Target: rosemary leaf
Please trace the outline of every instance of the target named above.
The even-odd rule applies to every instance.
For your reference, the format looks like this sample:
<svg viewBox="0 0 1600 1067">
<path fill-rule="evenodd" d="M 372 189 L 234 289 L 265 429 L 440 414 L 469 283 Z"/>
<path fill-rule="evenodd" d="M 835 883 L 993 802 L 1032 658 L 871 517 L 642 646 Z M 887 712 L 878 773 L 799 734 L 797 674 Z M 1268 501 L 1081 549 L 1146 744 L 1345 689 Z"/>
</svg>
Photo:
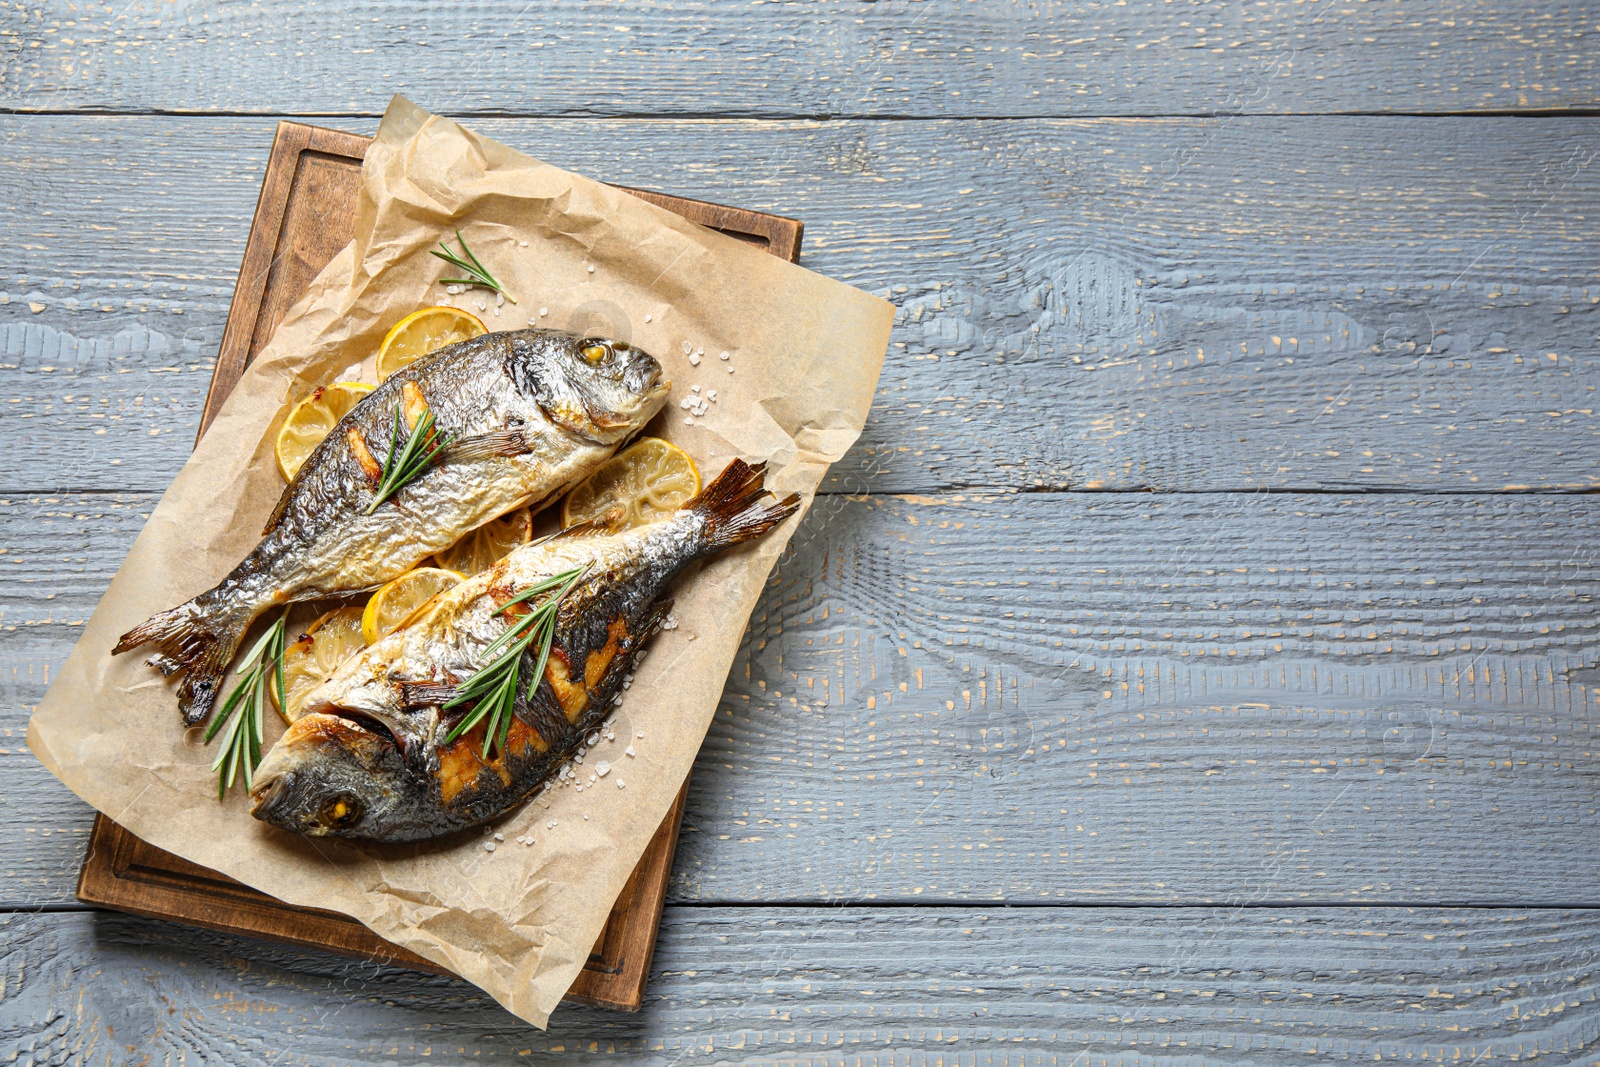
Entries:
<svg viewBox="0 0 1600 1067">
<path fill-rule="evenodd" d="M 423 473 L 452 443 L 450 435 L 435 432 L 433 412 L 427 411 L 419 418 L 417 426 L 409 433 L 404 433 L 403 406 L 397 401 L 388 454 L 383 465 L 380 483 L 365 513 L 371 515 L 382 504 Z"/>
<path fill-rule="evenodd" d="M 431 254 L 443 260 L 467 276 L 455 278 L 440 278 L 441 283 L 456 284 L 484 288 L 503 295 L 513 304 L 517 303 L 516 298 L 506 291 L 470 250 L 458 228 L 456 234 L 465 260 L 441 241 L 439 250 L 431 250 Z"/>
<path fill-rule="evenodd" d="M 452 742 L 482 721 L 486 724 L 482 756 L 486 761 L 497 748 L 503 750 L 508 738 L 520 681 L 521 659 L 531 645 L 538 644 L 535 668 L 526 695 L 531 700 L 539 685 L 552 648 L 560 604 L 589 568 L 585 567 L 567 571 L 527 587 L 500 608 L 500 612 L 540 596 L 547 598 L 527 615 L 517 619 L 483 651 L 484 663 L 461 685 L 456 695 L 442 706 L 442 711 L 473 701 L 473 706 L 447 734 L 444 743 Z"/>
<path fill-rule="evenodd" d="M 221 732 L 222 743 L 211 769 L 218 774 L 218 797 L 220 801 L 239 778 L 242 770 L 243 784 L 248 791 L 253 785 L 253 773 L 261 758 L 264 739 L 264 713 L 267 700 L 266 685 L 269 677 L 276 675 L 280 693 L 284 692 L 283 675 L 284 636 L 289 609 L 285 608 L 281 616 L 256 643 L 240 664 L 241 674 L 238 682 L 213 720 L 204 737 L 208 744 Z"/>
</svg>

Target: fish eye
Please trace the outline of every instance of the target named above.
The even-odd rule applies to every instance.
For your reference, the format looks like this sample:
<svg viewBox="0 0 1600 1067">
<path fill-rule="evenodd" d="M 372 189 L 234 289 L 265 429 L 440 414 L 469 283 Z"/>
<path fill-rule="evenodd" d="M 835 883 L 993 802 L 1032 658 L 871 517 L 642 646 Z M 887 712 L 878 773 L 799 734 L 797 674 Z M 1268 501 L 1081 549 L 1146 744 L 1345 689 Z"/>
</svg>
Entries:
<svg viewBox="0 0 1600 1067">
<path fill-rule="evenodd" d="M 592 365 L 605 365 L 612 360 L 614 353 L 610 345 L 599 341 L 589 341 L 584 343 L 579 352 L 585 360 Z"/>
<path fill-rule="evenodd" d="M 327 825 L 335 827 L 346 827 L 352 825 L 360 819 L 363 813 L 363 808 L 360 800 L 352 795 L 344 794 L 331 799 L 324 804 L 319 813 L 320 821 Z"/>
</svg>

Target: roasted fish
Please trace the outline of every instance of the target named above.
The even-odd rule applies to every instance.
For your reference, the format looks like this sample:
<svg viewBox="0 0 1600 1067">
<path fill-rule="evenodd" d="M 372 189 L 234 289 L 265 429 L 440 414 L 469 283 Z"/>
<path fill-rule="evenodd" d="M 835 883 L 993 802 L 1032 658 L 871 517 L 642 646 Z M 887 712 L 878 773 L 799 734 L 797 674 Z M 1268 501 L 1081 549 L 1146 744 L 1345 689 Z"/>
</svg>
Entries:
<svg viewBox="0 0 1600 1067">
<path fill-rule="evenodd" d="M 774 502 L 763 486 L 763 468 L 735 461 L 694 499 L 667 519 L 617 533 L 584 526 L 514 551 L 494 567 L 446 591 L 419 610 L 420 618 L 347 660 L 307 702 L 308 712 L 291 726 L 256 771 L 251 810 L 258 819 L 304 834 L 396 842 L 432 838 L 480 824 L 520 804 L 574 756 L 586 736 L 608 716 L 646 639 L 658 629 L 670 605 L 661 598 L 669 582 L 693 561 L 769 532 L 799 508 L 797 496 Z M 452 696 L 479 670 L 528 603 L 516 603 L 523 592 L 575 571 L 569 590 L 555 603 L 553 636 L 545 658 L 531 647 L 521 655 L 514 711 L 498 750 L 487 748 L 483 721 L 450 741 L 451 730 L 471 708 L 450 706 Z"/>
<path fill-rule="evenodd" d="M 177 692 L 184 720 L 191 725 L 205 718 L 241 637 L 256 615 L 270 606 L 375 588 L 487 521 L 523 504 L 544 500 L 583 479 L 651 418 L 663 404 L 668 389 L 655 358 L 625 343 L 540 330 L 492 333 L 441 349 L 390 377 L 348 413 L 313 452 L 287 487 L 255 550 L 214 588 L 137 626 L 119 640 L 116 654 L 153 642 L 159 649 L 149 662 L 165 674 L 184 673 Z M 405 456 L 423 454 L 429 461 L 393 495 L 386 477 Z M 406 454 L 411 435 L 421 435 Z"/>
</svg>

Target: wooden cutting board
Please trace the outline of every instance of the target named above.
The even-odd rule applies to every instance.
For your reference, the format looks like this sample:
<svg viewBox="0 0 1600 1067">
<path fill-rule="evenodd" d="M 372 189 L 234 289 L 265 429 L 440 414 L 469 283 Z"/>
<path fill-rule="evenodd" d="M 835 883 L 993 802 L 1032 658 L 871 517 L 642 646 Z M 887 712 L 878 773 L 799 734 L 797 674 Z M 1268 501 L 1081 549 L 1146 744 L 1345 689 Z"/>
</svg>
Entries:
<svg viewBox="0 0 1600 1067">
<path fill-rule="evenodd" d="M 244 371 L 305 287 L 352 237 L 361 165 L 368 137 L 283 121 L 277 130 L 199 430 L 202 436 Z M 77 899 L 94 905 L 439 973 L 446 970 L 380 937 L 343 914 L 292 906 L 146 843 L 103 815 L 97 815 L 77 887 Z M 687 783 L 613 906 L 608 922 L 566 999 L 626 1011 L 637 1010 L 642 1003 L 685 801 Z M 754 244 L 792 262 L 798 260 L 803 228 L 797 220 L 634 189 L 627 191 L 693 221 Z"/>
</svg>

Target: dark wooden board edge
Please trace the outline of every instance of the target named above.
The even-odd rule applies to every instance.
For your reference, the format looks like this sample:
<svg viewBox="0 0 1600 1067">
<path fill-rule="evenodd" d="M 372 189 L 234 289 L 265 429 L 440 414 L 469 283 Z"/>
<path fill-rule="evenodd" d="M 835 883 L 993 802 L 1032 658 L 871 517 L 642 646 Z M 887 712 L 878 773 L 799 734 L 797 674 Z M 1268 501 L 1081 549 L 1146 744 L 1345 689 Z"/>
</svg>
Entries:
<svg viewBox="0 0 1600 1067">
<path fill-rule="evenodd" d="M 436 973 L 450 972 L 378 936 L 357 921 L 336 912 L 297 908 L 151 846 L 98 812 L 76 889 L 79 901 L 127 912 L 273 940 Z M 279 122 L 197 435 L 202 436 L 292 300 L 269 301 L 290 199 L 303 156 L 310 153 L 352 161 L 362 160 L 370 138 L 294 122 Z M 634 1011 L 642 1004 L 687 793 L 687 781 L 618 898 L 595 949 L 565 999 L 617 1010 Z M 793 262 L 798 261 L 804 228 L 799 220 L 681 198 L 649 190 L 617 186 L 643 199 Z"/>
</svg>

